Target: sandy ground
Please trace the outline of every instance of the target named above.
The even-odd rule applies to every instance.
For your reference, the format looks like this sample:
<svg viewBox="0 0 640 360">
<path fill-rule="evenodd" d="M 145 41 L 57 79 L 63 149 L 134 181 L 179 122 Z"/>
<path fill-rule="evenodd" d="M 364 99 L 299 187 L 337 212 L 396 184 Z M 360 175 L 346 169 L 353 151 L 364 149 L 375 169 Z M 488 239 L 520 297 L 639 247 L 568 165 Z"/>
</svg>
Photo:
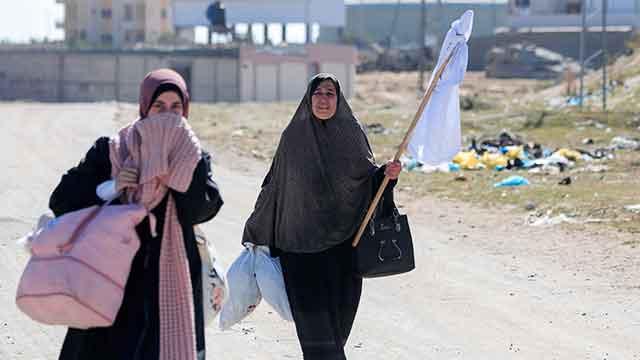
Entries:
<svg viewBox="0 0 640 360">
<path fill-rule="evenodd" d="M 522 218 L 466 205 L 429 198 L 411 199 L 400 191 L 400 201 L 410 217 L 416 250 L 417 269 L 407 275 L 366 281 L 360 309 L 347 349 L 348 359 L 640 359 L 640 259 L 640 249 L 627 245 L 630 236 L 610 233 L 583 233 L 565 228 L 526 228 Z M 19 312 L 14 303 L 16 285 L 28 256 L 15 244 L 15 240 L 29 230 L 37 217 L 46 208 L 48 196 L 64 171 L 75 164 L 98 136 L 113 133 L 117 126 L 119 109 L 117 104 L 52 105 L 32 103 L 1 103 L 0 151 L 0 192 L 3 200 L 0 206 L 0 359 L 56 359 L 65 329 L 38 325 Z M 229 264 L 241 249 L 239 244 L 244 221 L 251 211 L 266 165 L 231 157 L 213 144 L 207 144 L 216 154 L 214 173 L 221 186 L 226 204 L 219 216 L 204 227 L 210 238 L 214 240 L 223 262 Z M 281 320 L 263 303 L 248 320 L 224 333 L 212 328 L 207 330 L 208 359 L 301 359 L 293 324 Z"/>
</svg>

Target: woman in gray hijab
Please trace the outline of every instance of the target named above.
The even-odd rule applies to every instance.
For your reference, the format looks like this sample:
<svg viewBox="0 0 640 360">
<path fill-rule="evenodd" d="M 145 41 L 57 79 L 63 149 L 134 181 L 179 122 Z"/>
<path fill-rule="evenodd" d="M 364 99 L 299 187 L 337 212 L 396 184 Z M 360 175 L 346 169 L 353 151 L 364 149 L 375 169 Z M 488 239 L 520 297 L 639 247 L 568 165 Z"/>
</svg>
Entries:
<svg viewBox="0 0 640 360">
<path fill-rule="evenodd" d="M 341 92 L 337 78 L 331 74 L 320 74 L 311 79 L 308 89 L 293 118 L 283 133 L 270 169 L 264 180 L 255 207 L 244 229 L 243 242 L 269 246 L 273 257 L 280 257 L 286 288 L 298 336 L 305 360 L 345 359 L 344 346 L 350 333 L 360 299 L 363 280 L 354 273 L 352 240 L 356 233 L 377 188 L 387 174 L 392 179 L 383 197 L 382 212 L 393 210 L 393 190 L 402 166 L 397 162 L 389 162 L 383 167 L 376 166 L 367 137 Z"/>
</svg>

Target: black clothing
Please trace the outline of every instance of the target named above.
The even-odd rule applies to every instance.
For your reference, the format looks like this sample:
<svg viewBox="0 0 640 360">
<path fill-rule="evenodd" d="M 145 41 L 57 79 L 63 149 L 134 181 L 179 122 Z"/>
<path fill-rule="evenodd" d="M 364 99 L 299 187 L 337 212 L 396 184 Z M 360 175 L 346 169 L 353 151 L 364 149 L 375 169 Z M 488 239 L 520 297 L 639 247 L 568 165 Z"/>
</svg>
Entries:
<svg viewBox="0 0 640 360">
<path fill-rule="evenodd" d="M 280 257 L 287 293 L 293 316 L 299 341 L 303 352 L 304 360 L 346 360 L 344 349 L 355 318 L 362 290 L 362 279 L 353 272 L 353 249 L 349 240 L 341 244 L 322 252 L 310 254 L 282 252 Z"/>
<path fill-rule="evenodd" d="M 154 239 L 150 232 L 149 218 L 145 218 L 136 228 L 141 242 L 139 250 L 133 260 L 130 274 L 126 286 L 122 305 L 112 326 L 85 330 L 69 328 L 60 355 L 59 360 L 157 360 L 159 356 L 159 262 L 162 234 L 166 210 L 167 196 L 152 212 L 156 216 L 158 236 Z M 211 177 L 210 156 L 204 152 L 194 172 L 192 181 L 187 191 L 183 193 L 170 190 L 175 200 L 178 218 L 181 223 L 192 283 L 195 314 L 196 346 L 198 357 L 204 359 L 205 346 L 201 278 L 201 263 L 194 234 L 193 225 L 208 221 L 215 216 L 223 204 L 216 184 Z M 96 194 L 96 186 L 110 179 L 111 165 L 109 158 L 109 138 L 104 137 L 97 140 L 80 164 L 68 171 L 52 194 L 49 205 L 56 216 L 98 204 L 104 203 Z"/>
</svg>

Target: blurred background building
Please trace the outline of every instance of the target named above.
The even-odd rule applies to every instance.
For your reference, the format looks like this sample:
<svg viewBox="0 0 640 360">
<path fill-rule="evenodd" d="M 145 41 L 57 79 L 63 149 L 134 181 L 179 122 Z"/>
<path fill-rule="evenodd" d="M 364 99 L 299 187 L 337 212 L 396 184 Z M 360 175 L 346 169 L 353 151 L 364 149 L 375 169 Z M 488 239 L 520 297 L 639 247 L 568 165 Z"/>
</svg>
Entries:
<svg viewBox="0 0 640 360">
<path fill-rule="evenodd" d="M 91 99 L 132 100 L 131 91 L 120 87 L 129 79 L 138 79 L 155 66 L 175 67 L 194 87 L 195 98 L 205 101 L 238 101 L 297 100 L 297 89 L 303 89 L 308 78 L 320 71 L 334 71 L 342 80 L 348 95 L 352 93 L 357 71 L 417 71 L 431 67 L 443 36 L 453 21 L 468 8 L 475 11 L 474 31 L 470 43 L 469 70 L 486 70 L 489 76 L 512 77 L 557 78 L 568 69 L 574 72 L 581 57 L 581 38 L 585 39 L 583 58 L 587 67 L 600 67 L 607 57 L 599 54 L 624 52 L 640 22 L 640 0 L 607 0 L 606 30 L 602 25 L 602 0 L 241 0 L 49 0 L 64 8 L 64 19 L 58 24 L 64 31 L 64 41 L 17 46 L 9 44 L 0 46 L 0 88 L 21 89 L 12 92 L 13 96 L 75 101 L 87 96 Z M 27 54 L 38 54 L 36 63 L 15 61 Z M 137 70 L 132 74 L 125 68 L 134 62 Z M 225 76 L 213 68 L 223 63 Z M 100 69 L 100 79 L 93 79 L 96 69 Z M 583 12 L 585 20 L 584 36 L 582 29 Z M 224 85 L 218 83 L 224 77 Z"/>
</svg>

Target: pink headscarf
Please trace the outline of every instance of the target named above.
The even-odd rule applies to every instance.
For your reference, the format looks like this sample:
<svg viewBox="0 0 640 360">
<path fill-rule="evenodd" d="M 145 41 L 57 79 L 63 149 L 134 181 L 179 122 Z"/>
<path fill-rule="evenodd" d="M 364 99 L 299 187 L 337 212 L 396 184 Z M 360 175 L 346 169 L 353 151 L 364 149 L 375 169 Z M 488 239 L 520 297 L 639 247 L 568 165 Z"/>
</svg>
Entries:
<svg viewBox="0 0 640 360">
<path fill-rule="evenodd" d="M 155 92 L 162 85 L 173 85 L 180 90 L 183 101 L 183 117 L 188 118 L 189 110 L 189 103 L 190 99 L 186 83 L 182 76 L 173 70 L 169 69 L 158 69 L 147 74 L 140 85 L 139 106 L 139 114 L 141 118 L 146 117 L 151 106 Z"/>
<path fill-rule="evenodd" d="M 142 204 L 149 210 L 154 208 L 168 195 L 159 264 L 160 360 L 196 360 L 195 318 L 191 279 L 182 230 L 174 200 L 169 189 L 185 193 L 191 182 L 193 173 L 201 156 L 201 148 L 198 140 L 185 118 L 188 114 L 188 93 L 184 81 L 180 75 L 169 69 L 161 69 L 149 73 L 142 82 L 140 96 L 140 118 L 122 129 L 110 142 L 111 175 L 115 179 L 123 168 L 130 167 L 138 169 L 139 177 L 139 187 L 125 193 L 128 201 Z M 155 93 L 159 87 L 166 84 L 174 85 L 182 92 L 183 104 L 183 116 L 168 112 L 147 117 L 148 111 Z M 149 215 L 152 235 L 156 236 L 156 218 L 150 211 Z"/>
</svg>

